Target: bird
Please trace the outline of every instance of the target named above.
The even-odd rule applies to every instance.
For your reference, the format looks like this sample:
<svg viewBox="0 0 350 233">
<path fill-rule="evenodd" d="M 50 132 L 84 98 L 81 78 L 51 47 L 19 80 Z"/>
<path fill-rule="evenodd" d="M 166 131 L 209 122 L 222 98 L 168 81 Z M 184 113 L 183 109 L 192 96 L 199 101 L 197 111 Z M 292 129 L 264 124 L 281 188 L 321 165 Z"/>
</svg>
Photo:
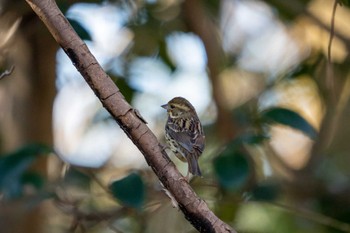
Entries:
<svg viewBox="0 0 350 233">
<path fill-rule="evenodd" d="M 202 125 L 194 107 L 188 100 L 182 97 L 175 97 L 166 104 L 160 106 L 167 110 L 168 117 L 165 126 L 165 138 L 170 150 L 182 161 L 188 163 L 188 169 L 186 179 L 188 182 L 190 173 L 196 176 L 203 176 L 199 166 L 198 161 L 199 156 L 202 154 L 205 147 L 205 137 Z"/>
</svg>

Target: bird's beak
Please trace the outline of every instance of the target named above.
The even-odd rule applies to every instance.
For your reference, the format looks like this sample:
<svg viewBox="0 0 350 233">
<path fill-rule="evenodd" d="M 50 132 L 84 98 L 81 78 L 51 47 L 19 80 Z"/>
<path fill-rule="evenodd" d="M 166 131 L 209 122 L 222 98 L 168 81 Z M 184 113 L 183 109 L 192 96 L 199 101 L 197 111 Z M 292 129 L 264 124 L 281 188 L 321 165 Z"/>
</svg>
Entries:
<svg viewBox="0 0 350 233">
<path fill-rule="evenodd" d="M 165 105 L 161 105 L 161 107 L 167 110 L 168 110 L 168 104 L 163 104 Z"/>
</svg>

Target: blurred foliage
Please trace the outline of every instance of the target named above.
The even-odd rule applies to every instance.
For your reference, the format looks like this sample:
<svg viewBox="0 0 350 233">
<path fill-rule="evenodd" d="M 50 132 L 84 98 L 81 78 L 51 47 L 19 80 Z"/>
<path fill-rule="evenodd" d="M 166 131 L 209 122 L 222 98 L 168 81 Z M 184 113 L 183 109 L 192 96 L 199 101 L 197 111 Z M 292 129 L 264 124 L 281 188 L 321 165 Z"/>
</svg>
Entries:
<svg viewBox="0 0 350 233">
<path fill-rule="evenodd" d="M 350 158 L 348 154 L 350 130 L 348 122 L 350 112 L 348 90 L 342 90 L 349 76 L 349 57 L 331 66 L 335 75 L 332 86 L 327 78 L 327 58 L 321 50 L 312 49 L 308 57 L 274 82 L 270 82 L 249 101 L 229 110 L 229 118 L 238 128 L 235 138 L 221 139 L 214 130 L 208 131 L 206 151 L 200 160 L 201 166 L 205 167 L 204 178 L 196 178 L 190 183 L 196 192 L 211 206 L 219 217 L 236 227 L 241 232 L 284 232 L 318 232 L 323 233 L 350 232 Z M 155 221 L 170 233 L 179 232 L 178 228 L 171 229 L 166 227 L 172 223 L 179 227 L 186 224 L 171 216 L 177 211 L 172 208 L 163 212 L 164 203 L 169 204 L 170 200 L 164 195 L 158 181 L 150 171 L 130 172 L 126 171 L 123 178 L 114 181 L 108 185 L 100 180 L 96 175 L 102 170 L 87 170 L 71 167 L 61 176 L 53 181 L 31 170 L 31 166 L 43 156 L 52 152 L 51 148 L 36 143 L 21 148 L 11 153 L 0 156 L 0 204 L 13 200 L 25 199 L 29 194 L 38 193 L 31 190 L 56 193 L 54 199 L 62 213 L 62 223 L 53 223 L 71 232 L 106 232 L 106 228 L 115 232 L 155 232 L 147 228 L 148 222 Z M 177 31 L 188 32 L 190 28 L 182 11 L 182 2 L 166 1 L 71 1 L 58 1 L 59 6 L 65 14 L 71 5 L 78 2 L 104 4 L 110 2 L 131 12 L 135 11 L 125 26 L 133 32 L 133 45 L 122 57 L 125 70 L 133 58 L 146 56 L 159 58 L 172 71 L 176 71 L 176 66 L 170 58 L 166 48 L 166 37 L 171 33 Z M 259 98 L 264 92 L 272 89 L 281 83 L 296 79 L 301 76 L 306 76 L 316 81 L 320 97 L 328 111 L 319 131 L 299 113 L 286 107 L 274 106 L 260 111 L 257 103 Z M 287 126 L 306 134 L 312 143 L 307 154 L 311 156 L 300 169 L 288 167 L 270 145 L 271 139 L 267 132 L 277 125 Z M 264 2 L 273 8 L 279 19 L 289 25 L 303 17 L 311 1 L 305 0 L 294 1 L 270 0 Z M 129 83 L 127 71 L 123 75 L 108 71 L 128 102 L 132 101 L 136 93 Z M 211 0 L 202 2 L 206 14 L 215 24 L 220 20 L 221 2 Z M 218 72 L 227 69 L 237 69 L 237 61 L 226 53 Z M 75 20 L 69 21 L 82 39 L 91 40 L 90 33 Z M 344 6 L 349 7 L 349 0 L 340 0 Z M 165 219 L 154 219 L 157 212 Z M 5 70 L 1 65 L 0 74 Z M 7 5 L 16 4 L 7 1 Z"/>
<path fill-rule="evenodd" d="M 75 20 L 71 19 L 68 18 L 69 23 L 70 23 L 73 28 L 77 33 L 82 40 L 87 40 L 91 41 L 91 37 L 89 33 L 87 31 L 80 23 Z"/>
<path fill-rule="evenodd" d="M 129 85 L 128 80 L 124 77 L 119 77 L 118 75 L 111 72 L 110 71 L 109 75 L 111 78 L 121 91 L 126 100 L 130 103 L 132 100 L 136 91 L 136 90 Z"/>
<path fill-rule="evenodd" d="M 292 1 L 274 0 L 265 0 L 265 2 L 266 2 L 277 10 L 281 19 L 288 21 L 291 21 L 296 19 L 296 17 L 298 17 L 301 12 L 297 12 L 300 10 L 305 9 L 310 0 L 303 0 L 291 2 Z"/>
<path fill-rule="evenodd" d="M 101 3 L 104 1 L 102 0 L 87 0 L 83 1 L 79 0 L 61 0 L 57 1 L 57 4 L 60 9 L 62 12 L 62 13 L 66 14 L 69 8 L 73 5 L 77 3 Z"/>
<path fill-rule="evenodd" d="M 281 188 L 279 183 L 275 181 L 272 181 L 268 180 L 258 184 L 252 189 L 251 193 L 251 197 L 253 200 L 264 201 L 273 201 L 277 199 Z"/>
<path fill-rule="evenodd" d="M 124 205 L 132 207 L 139 209 L 143 206 L 145 199 L 145 187 L 142 179 L 138 174 L 132 173 L 127 176 L 119 180 L 113 182 L 109 187 L 111 191 L 113 196 L 116 198 Z"/>
<path fill-rule="evenodd" d="M 226 189 L 232 191 L 242 190 L 245 184 L 248 180 L 248 178 L 252 172 L 250 170 L 250 166 L 246 156 L 242 152 L 236 151 L 233 147 L 229 145 L 223 152 L 221 152 L 219 156 L 215 159 L 213 164 L 216 175 L 217 175 L 219 184 L 223 186 Z"/>
<path fill-rule="evenodd" d="M 22 196 L 24 191 L 25 187 L 29 185 L 38 190 L 42 188 L 44 184 L 44 178 L 39 174 L 30 171 L 30 167 L 36 160 L 40 156 L 49 154 L 53 150 L 45 145 L 35 144 L 30 144 L 19 149 L 11 153 L 4 155 L 0 156 L 0 192 L 4 198 L 9 199 L 18 198 Z"/>
<path fill-rule="evenodd" d="M 173 71 L 177 68 L 176 67 L 171 60 L 168 53 L 166 48 L 166 44 L 164 40 L 159 43 L 159 56 L 169 68 Z"/>
<path fill-rule="evenodd" d="M 71 168 L 69 168 L 67 172 L 66 172 L 62 181 L 62 183 L 65 186 L 69 187 L 69 186 L 78 188 L 78 189 L 82 190 L 89 191 L 92 180 L 90 176 L 81 171 L 78 170 L 80 169 L 76 169 L 73 167 Z"/>
<path fill-rule="evenodd" d="M 338 0 L 338 1 L 340 5 L 344 5 L 348 7 L 350 6 L 350 1 L 348 0 Z"/>
<path fill-rule="evenodd" d="M 297 129 L 301 131 L 307 135 L 312 139 L 316 139 L 317 135 L 317 131 L 302 117 L 297 113 L 291 110 L 283 108 L 277 107 L 276 108 L 272 108 L 265 110 L 261 113 L 262 121 L 267 123 L 270 124 L 277 123 L 289 126 L 293 128 Z"/>
</svg>

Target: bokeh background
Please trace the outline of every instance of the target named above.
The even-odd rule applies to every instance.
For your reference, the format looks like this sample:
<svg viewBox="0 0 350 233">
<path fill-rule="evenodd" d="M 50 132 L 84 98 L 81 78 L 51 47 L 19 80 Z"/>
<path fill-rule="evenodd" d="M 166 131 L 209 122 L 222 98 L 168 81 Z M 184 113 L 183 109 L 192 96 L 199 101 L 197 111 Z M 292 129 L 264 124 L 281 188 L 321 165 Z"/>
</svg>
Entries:
<svg viewBox="0 0 350 233">
<path fill-rule="evenodd" d="M 122 0 L 90 1 L 57 0 L 57 4 L 80 36 L 129 102 L 138 109 L 160 141 L 164 143 L 164 126 L 167 115 L 160 106 L 176 96 L 184 96 L 194 105 L 203 124 L 206 136 L 206 148 L 199 161 L 204 177 L 191 179 L 191 186 L 219 217 L 240 232 L 255 233 L 350 232 L 350 130 L 349 81 L 350 15 L 349 2 L 345 0 L 273 0 L 263 1 L 255 0 L 187 1 L 166 0 L 130 1 Z M 23 0 L 1 0 L 0 5 L 0 73 L 12 73 L 0 79 L 0 232 L 104 232 L 170 232 L 196 232 L 171 201 L 140 153 L 103 107 L 43 24 Z M 181 173 L 186 174 L 187 166 L 169 154 Z"/>
</svg>

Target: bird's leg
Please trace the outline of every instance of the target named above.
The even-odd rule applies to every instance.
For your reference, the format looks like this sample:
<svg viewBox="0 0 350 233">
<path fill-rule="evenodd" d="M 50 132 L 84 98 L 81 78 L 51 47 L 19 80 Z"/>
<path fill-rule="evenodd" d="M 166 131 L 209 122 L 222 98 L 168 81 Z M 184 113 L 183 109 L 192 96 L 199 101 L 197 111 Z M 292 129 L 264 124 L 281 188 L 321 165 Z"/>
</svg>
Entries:
<svg viewBox="0 0 350 233">
<path fill-rule="evenodd" d="M 179 181 L 183 180 L 186 181 L 188 184 L 189 182 L 189 174 L 187 174 L 184 178 L 182 175 L 182 177 L 177 180 Z"/>
<path fill-rule="evenodd" d="M 190 173 L 188 168 L 187 174 L 185 178 L 185 179 L 187 182 L 188 184 L 190 181 Z"/>
<path fill-rule="evenodd" d="M 170 149 L 169 145 L 165 145 L 161 143 L 159 143 L 159 145 L 162 150 L 163 151 L 167 151 L 165 150 Z"/>
<path fill-rule="evenodd" d="M 188 169 L 187 174 L 184 178 L 182 175 L 182 177 L 178 179 L 178 181 L 185 180 L 188 184 L 190 181 L 190 173 Z"/>
<path fill-rule="evenodd" d="M 170 149 L 169 145 L 165 145 L 161 143 L 158 143 L 158 144 L 161 149 L 163 157 L 167 160 L 170 161 L 169 155 L 167 151 L 165 150 L 170 150 Z"/>
</svg>

